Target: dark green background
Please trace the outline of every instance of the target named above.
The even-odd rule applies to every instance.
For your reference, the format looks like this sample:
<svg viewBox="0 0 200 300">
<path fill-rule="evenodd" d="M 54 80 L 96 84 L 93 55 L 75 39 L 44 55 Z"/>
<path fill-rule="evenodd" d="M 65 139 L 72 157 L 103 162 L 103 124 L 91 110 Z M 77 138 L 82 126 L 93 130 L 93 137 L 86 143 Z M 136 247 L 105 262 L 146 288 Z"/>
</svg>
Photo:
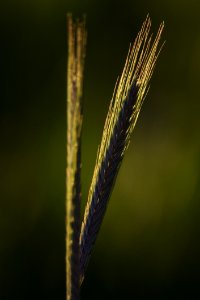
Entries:
<svg viewBox="0 0 200 300">
<path fill-rule="evenodd" d="M 133 40 L 148 12 L 153 20 L 154 33 L 163 19 L 166 25 L 163 40 L 167 41 L 158 62 L 151 84 L 151 89 L 145 102 L 133 136 L 132 142 L 122 165 L 104 222 L 101 229 L 82 290 L 82 299 L 200 299 L 200 221 L 200 145 L 199 141 L 200 121 L 200 2 L 196 0 L 108 1 L 71 0 L 1 1 L 0 6 L 0 209 L 0 299 L 57 299 L 65 299 L 65 146 L 66 52 L 66 12 L 70 11 L 77 15 L 87 13 L 88 40 L 84 88 L 83 159 L 82 180 L 84 206 L 92 175 L 98 145 L 100 141 L 104 122 L 109 103 L 117 77 L 121 72 L 129 45 Z"/>
</svg>

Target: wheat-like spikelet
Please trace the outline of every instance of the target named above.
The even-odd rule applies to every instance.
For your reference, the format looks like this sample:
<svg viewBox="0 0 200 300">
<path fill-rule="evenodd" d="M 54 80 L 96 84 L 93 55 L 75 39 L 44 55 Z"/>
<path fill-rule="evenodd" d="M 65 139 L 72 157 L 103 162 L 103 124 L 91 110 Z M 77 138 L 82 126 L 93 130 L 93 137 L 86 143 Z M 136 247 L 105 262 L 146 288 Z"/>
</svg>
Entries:
<svg viewBox="0 0 200 300">
<path fill-rule="evenodd" d="M 90 189 L 81 230 L 80 241 L 80 262 L 81 282 L 82 282 L 92 249 L 94 244 L 104 216 L 108 202 L 122 159 L 130 141 L 130 137 L 135 125 L 144 99 L 148 90 L 150 79 L 160 50 L 158 46 L 164 25 L 163 23 L 161 24 L 156 37 L 152 43 L 152 36 L 149 36 L 151 24 L 152 23 L 148 15 L 132 46 L 129 50 L 126 62 L 120 79 L 117 83 L 109 109 L 104 128 L 101 144 L 97 154 L 97 158 L 92 181 Z"/>
<path fill-rule="evenodd" d="M 68 64 L 67 69 L 68 71 L 67 78 L 67 153 L 66 184 L 66 278 L 67 300 L 75 300 L 79 299 L 80 264 L 79 240 L 80 234 L 80 201 L 81 193 L 80 174 L 81 162 L 80 151 L 82 119 L 82 111 L 81 106 L 82 90 L 83 74 L 85 51 L 86 36 L 85 25 L 85 21 L 73 21 L 72 16 L 68 14 Z"/>
</svg>

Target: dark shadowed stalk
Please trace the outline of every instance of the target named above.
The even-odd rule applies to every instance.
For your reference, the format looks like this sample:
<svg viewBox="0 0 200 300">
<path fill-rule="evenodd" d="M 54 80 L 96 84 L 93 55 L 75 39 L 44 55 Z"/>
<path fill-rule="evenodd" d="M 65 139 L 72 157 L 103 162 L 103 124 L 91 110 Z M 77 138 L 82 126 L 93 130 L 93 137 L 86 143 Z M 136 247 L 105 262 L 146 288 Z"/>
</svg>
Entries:
<svg viewBox="0 0 200 300">
<path fill-rule="evenodd" d="M 103 132 L 101 144 L 98 153 L 92 181 L 90 189 L 81 230 L 80 241 L 80 262 L 81 282 L 82 282 L 90 256 L 92 248 L 96 240 L 106 209 L 111 192 L 124 155 L 130 141 L 130 136 L 134 128 L 144 99 L 148 90 L 150 80 L 159 52 L 158 46 L 164 23 L 161 24 L 156 37 L 152 43 L 152 36 L 149 36 L 151 24 L 149 15 L 142 26 L 132 47 L 130 48 L 122 75 L 116 86 L 115 91 L 109 109 Z"/>
<path fill-rule="evenodd" d="M 81 164 L 80 149 L 81 138 L 82 116 L 81 102 L 82 94 L 82 86 L 85 51 L 86 36 L 85 25 L 85 21 L 73 21 L 71 15 L 68 15 L 68 64 L 67 69 L 68 71 L 67 78 L 67 153 L 66 184 L 66 278 L 67 300 L 76 300 L 80 299 L 79 294 L 80 270 L 80 253 L 79 248 L 80 226 L 80 200 L 81 196 L 80 175 Z"/>
</svg>

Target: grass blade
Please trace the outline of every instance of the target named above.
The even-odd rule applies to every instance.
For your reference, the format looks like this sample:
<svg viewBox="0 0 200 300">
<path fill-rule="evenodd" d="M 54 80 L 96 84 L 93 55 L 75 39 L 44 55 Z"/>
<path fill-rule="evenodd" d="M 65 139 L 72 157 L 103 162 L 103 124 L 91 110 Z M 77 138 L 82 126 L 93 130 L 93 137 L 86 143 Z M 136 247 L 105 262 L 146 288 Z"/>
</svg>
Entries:
<svg viewBox="0 0 200 300">
<path fill-rule="evenodd" d="M 67 300 L 75 300 L 79 299 L 80 264 L 79 265 L 80 257 L 79 245 L 80 227 L 80 211 L 81 185 L 80 181 L 81 165 L 81 155 L 80 151 L 81 143 L 82 113 L 81 103 L 82 95 L 82 87 L 86 38 L 85 21 L 73 21 L 72 16 L 68 14 L 68 64 L 67 68 L 68 72 L 67 77 L 67 154 L 66 181 L 66 278 Z"/>
</svg>

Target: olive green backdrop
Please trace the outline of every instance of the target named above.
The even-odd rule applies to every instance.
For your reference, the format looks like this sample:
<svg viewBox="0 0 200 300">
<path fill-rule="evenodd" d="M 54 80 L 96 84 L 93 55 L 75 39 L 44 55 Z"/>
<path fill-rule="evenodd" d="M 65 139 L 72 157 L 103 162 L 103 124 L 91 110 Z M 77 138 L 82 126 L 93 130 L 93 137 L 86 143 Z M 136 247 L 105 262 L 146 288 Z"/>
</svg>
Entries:
<svg viewBox="0 0 200 300">
<path fill-rule="evenodd" d="M 166 23 L 163 38 L 166 43 L 158 62 L 151 84 L 151 89 L 145 102 L 115 186 L 104 222 L 95 247 L 82 291 L 82 299 L 200 299 L 199 283 L 200 277 L 200 144 L 199 140 L 200 122 L 200 2 L 196 0 L 152 0 L 96 1 L 86 0 L 78 1 L 50 0 L 8 1 L 0 2 L 0 176 L 0 299 L 65 299 L 65 195 L 66 63 L 66 12 L 70 11 L 77 15 L 87 13 L 88 40 L 84 88 L 84 111 L 82 157 L 82 174 L 83 208 L 86 200 L 106 114 L 117 77 L 121 72 L 129 45 L 134 39 L 148 12 L 153 20 L 152 31 L 156 31 L 161 21 Z"/>
</svg>

